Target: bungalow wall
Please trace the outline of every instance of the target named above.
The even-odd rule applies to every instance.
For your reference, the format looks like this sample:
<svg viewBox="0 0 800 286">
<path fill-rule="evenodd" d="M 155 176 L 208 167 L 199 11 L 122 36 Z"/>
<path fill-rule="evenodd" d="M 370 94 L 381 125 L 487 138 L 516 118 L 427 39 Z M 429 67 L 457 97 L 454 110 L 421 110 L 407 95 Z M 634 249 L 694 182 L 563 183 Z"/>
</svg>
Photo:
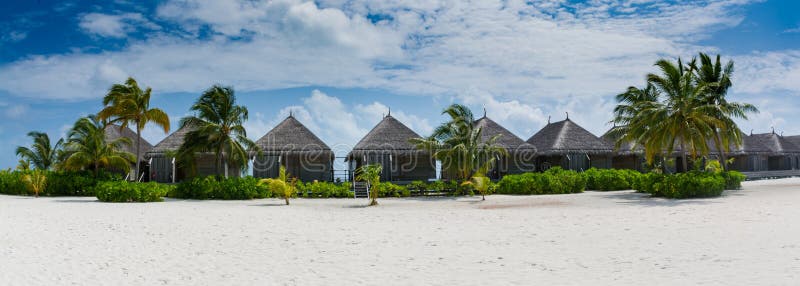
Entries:
<svg viewBox="0 0 800 286">
<path fill-rule="evenodd" d="M 404 182 L 419 180 L 425 181 L 436 177 L 435 163 L 429 155 L 417 154 L 399 154 L 375 153 L 358 156 L 352 159 L 352 164 L 350 165 L 351 171 L 354 175 L 355 170 L 366 164 L 380 164 L 383 168 L 381 176 L 381 181 L 406 181 Z"/>
<path fill-rule="evenodd" d="M 768 159 L 768 168 L 770 171 L 777 170 L 791 170 L 793 166 L 792 157 L 786 156 L 769 156 Z"/>
<path fill-rule="evenodd" d="M 634 155 L 621 155 L 612 157 L 611 168 L 616 169 L 627 169 L 640 171 L 644 171 L 644 158 L 640 156 Z"/>
<path fill-rule="evenodd" d="M 150 180 L 153 181 L 163 183 L 172 183 L 173 169 L 173 158 L 158 154 L 151 155 L 152 161 L 150 167 Z M 207 154 L 204 154 L 196 156 L 196 176 L 201 177 L 215 175 L 217 174 L 215 166 L 215 156 Z M 186 179 L 193 177 L 187 169 L 178 165 L 175 169 L 175 182 L 180 182 Z M 241 168 L 230 166 L 228 168 L 228 177 L 241 177 Z"/>
<path fill-rule="evenodd" d="M 296 178 L 301 181 L 305 182 L 320 181 L 332 181 L 333 160 L 328 156 L 307 154 L 284 154 L 282 155 L 264 155 L 257 157 L 253 164 L 253 176 L 257 178 L 277 178 L 279 175 L 280 166 L 284 166 L 288 176 Z"/>
<path fill-rule="evenodd" d="M 537 157 L 536 161 L 540 171 L 544 171 L 552 167 L 557 166 L 567 170 L 584 171 L 592 167 L 599 168 L 611 168 L 611 161 L 610 156 L 600 155 L 589 155 L 585 153 L 570 153 L 565 155 L 543 156 Z"/>
</svg>

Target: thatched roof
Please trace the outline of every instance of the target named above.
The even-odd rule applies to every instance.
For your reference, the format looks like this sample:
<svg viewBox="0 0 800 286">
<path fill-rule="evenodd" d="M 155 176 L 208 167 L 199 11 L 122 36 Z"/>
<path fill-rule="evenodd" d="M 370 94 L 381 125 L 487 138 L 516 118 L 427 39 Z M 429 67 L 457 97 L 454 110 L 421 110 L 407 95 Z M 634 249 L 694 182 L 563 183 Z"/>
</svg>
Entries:
<svg viewBox="0 0 800 286">
<path fill-rule="evenodd" d="M 294 117 L 290 115 L 265 135 L 255 142 L 261 149 L 264 154 L 268 155 L 285 154 L 308 153 L 328 155 L 333 156 L 331 149 L 320 139 Z"/>
<path fill-rule="evenodd" d="M 187 133 L 191 132 L 194 128 L 188 125 L 181 128 L 169 135 L 160 142 L 155 145 L 148 154 L 153 154 L 157 153 L 162 154 L 171 151 L 177 151 L 184 142 L 184 138 Z"/>
<path fill-rule="evenodd" d="M 793 136 L 784 136 L 783 138 L 795 146 L 800 147 L 800 135 L 797 135 Z"/>
<path fill-rule="evenodd" d="M 404 153 L 403 154 L 420 152 L 409 140 L 413 138 L 420 138 L 421 136 L 399 121 L 390 115 L 387 115 L 370 131 L 359 141 L 348 155 L 348 159 L 354 156 L 359 156 L 365 153 L 384 152 L 395 154 Z"/>
<path fill-rule="evenodd" d="M 631 155 L 639 155 L 644 154 L 644 150 L 643 146 L 635 144 L 631 142 L 622 142 L 618 148 L 616 146 L 617 137 L 612 135 L 611 132 L 615 129 L 612 128 L 600 137 L 603 140 L 611 147 L 616 155 L 620 155 L 624 156 Z"/>
<path fill-rule="evenodd" d="M 518 151 L 523 152 L 536 152 L 536 147 L 526 142 L 502 126 L 484 115 L 484 116 L 476 121 L 474 126 L 482 128 L 481 139 L 482 142 L 486 142 L 492 137 L 496 135 L 502 135 L 497 139 L 496 143 L 506 149 L 510 154 Z"/>
<path fill-rule="evenodd" d="M 742 140 L 742 144 L 737 147 L 732 143 L 730 143 L 728 154 L 733 155 L 749 155 L 768 154 L 772 154 L 773 152 L 770 148 L 763 144 L 763 140 L 759 140 L 758 137 L 749 136 L 743 133 L 741 135 Z M 710 139 L 708 143 L 710 153 L 713 154 L 718 153 L 718 149 L 713 139 Z"/>
<path fill-rule="evenodd" d="M 795 154 L 800 153 L 800 147 L 794 144 L 785 138 L 773 132 L 769 133 L 753 134 L 749 136 L 753 141 L 766 147 L 772 152 L 770 153 L 776 155 L 791 154 Z"/>
<path fill-rule="evenodd" d="M 566 120 L 548 124 L 526 141 L 537 148 L 538 154 L 545 155 L 561 155 L 571 153 L 602 154 L 611 154 L 614 147 L 573 122 L 567 118 Z"/>
<path fill-rule="evenodd" d="M 129 145 L 124 143 L 121 150 L 136 155 L 136 147 L 137 135 L 134 131 L 127 127 L 122 129 L 120 125 L 113 124 L 109 124 L 104 130 L 106 140 L 109 141 L 124 137 L 129 139 L 132 143 Z M 139 160 L 143 159 L 146 152 L 150 151 L 154 147 L 148 141 L 143 138 L 142 137 L 139 143 L 140 153 Z"/>
</svg>

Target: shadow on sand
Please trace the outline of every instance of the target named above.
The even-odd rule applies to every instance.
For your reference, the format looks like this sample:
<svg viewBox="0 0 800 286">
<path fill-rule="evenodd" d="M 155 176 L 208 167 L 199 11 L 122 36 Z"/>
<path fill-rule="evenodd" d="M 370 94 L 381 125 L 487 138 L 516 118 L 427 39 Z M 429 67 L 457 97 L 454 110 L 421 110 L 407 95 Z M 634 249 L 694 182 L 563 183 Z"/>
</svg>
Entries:
<svg viewBox="0 0 800 286">
<path fill-rule="evenodd" d="M 53 200 L 53 202 L 60 203 L 97 203 L 101 202 L 96 198 L 92 197 L 90 198 L 86 198 L 66 199 L 57 199 Z"/>
<path fill-rule="evenodd" d="M 657 206 L 668 207 L 688 205 L 704 205 L 720 203 L 712 200 L 715 198 L 685 199 L 669 199 L 652 197 L 648 194 L 629 192 L 609 192 L 604 194 L 604 197 L 615 200 L 619 200 L 618 204 L 638 205 L 645 206 Z"/>
</svg>

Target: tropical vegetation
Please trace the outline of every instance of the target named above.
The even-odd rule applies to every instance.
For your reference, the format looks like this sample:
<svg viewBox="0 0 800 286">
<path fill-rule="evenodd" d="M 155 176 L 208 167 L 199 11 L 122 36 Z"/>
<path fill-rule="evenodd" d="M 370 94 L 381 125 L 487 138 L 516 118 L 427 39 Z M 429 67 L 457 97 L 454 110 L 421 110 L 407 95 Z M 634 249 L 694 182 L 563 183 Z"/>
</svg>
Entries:
<svg viewBox="0 0 800 286">
<path fill-rule="evenodd" d="M 626 142 L 631 142 L 638 146 L 644 147 L 647 162 L 652 164 L 657 156 L 668 157 L 676 151 L 681 155 L 682 171 L 689 171 L 687 154 L 694 158 L 708 155 L 710 151 L 708 142 L 715 142 L 719 150 L 729 150 L 730 145 L 741 146 L 741 132 L 734 119 L 747 119 L 747 114 L 758 111 L 753 105 L 726 101 L 725 96 L 732 83 L 730 77 L 733 71 L 733 62 L 728 62 L 725 67 L 721 66 L 719 55 L 713 63 L 708 56 L 700 53 L 701 62 L 698 66 L 696 59 L 685 65 L 680 58 L 675 62 L 661 59 L 654 64 L 660 69 L 660 74 L 647 74 L 647 85 L 643 88 L 629 87 L 627 91 L 617 96 L 619 104 L 615 107 L 613 121 L 616 126 L 612 131 L 613 137 L 618 138 L 617 147 Z"/>
<path fill-rule="evenodd" d="M 191 170 L 196 171 L 196 154 L 201 153 L 212 153 L 215 159 L 214 164 L 216 173 L 227 178 L 229 167 L 237 167 L 241 170 L 246 169 L 249 153 L 259 149 L 254 142 L 247 138 L 246 131 L 243 125 L 248 118 L 248 111 L 246 107 L 236 104 L 236 98 L 233 88 L 216 85 L 205 91 L 190 109 L 196 113 L 181 120 L 181 128 L 189 127 L 192 131 L 187 133 L 177 155 L 181 163 Z"/>
<path fill-rule="evenodd" d="M 125 137 L 118 138 L 107 141 L 105 134 L 106 122 L 100 120 L 94 115 L 79 119 L 68 133 L 65 149 L 68 154 L 65 163 L 66 170 L 80 170 L 91 169 L 96 176 L 102 169 L 114 169 L 129 172 L 131 165 L 135 160 L 134 155 L 122 149 L 124 144 L 130 144 L 131 140 Z"/>
<path fill-rule="evenodd" d="M 460 181 L 468 180 L 480 170 L 490 170 L 499 156 L 507 156 L 507 150 L 496 143 L 501 135 L 494 135 L 484 142 L 482 138 L 482 127 L 475 127 L 475 119 L 470 109 L 463 105 L 454 104 L 445 109 L 442 113 L 448 116 L 449 120 L 436 128 L 431 136 L 424 138 L 415 138 L 410 141 L 420 149 L 429 151 L 437 160 L 441 161 L 443 171 L 454 175 Z"/>
<path fill-rule="evenodd" d="M 96 196 L 101 202 L 156 202 L 163 201 L 163 197 L 167 195 L 175 187 L 171 185 L 163 184 L 152 182 L 143 183 L 123 181 L 111 181 L 99 183 L 94 189 Z"/>
<path fill-rule="evenodd" d="M 30 148 L 21 146 L 16 149 L 16 155 L 20 157 L 22 162 L 26 162 L 33 165 L 34 168 L 41 170 L 51 170 L 59 161 L 59 153 L 63 143 L 63 139 L 59 139 L 55 144 L 51 144 L 51 141 L 47 133 L 33 131 L 26 134 L 33 139 L 33 143 Z"/>
<path fill-rule="evenodd" d="M 277 195 L 285 200 L 285 204 L 288 205 L 290 204 L 289 198 L 290 198 L 296 194 L 297 190 L 295 186 L 296 179 L 288 177 L 285 169 L 282 165 L 279 170 L 279 174 L 278 178 L 274 178 L 262 179 L 259 183 L 260 185 L 263 184 L 267 185 L 270 191 Z"/>
<path fill-rule="evenodd" d="M 118 128 L 123 129 L 128 128 L 129 124 L 133 126 L 136 132 L 135 153 L 136 162 L 135 165 L 134 178 L 138 179 L 140 175 L 141 152 L 140 148 L 142 131 L 148 123 L 152 123 L 158 126 L 167 134 L 170 128 L 170 123 L 168 115 L 162 110 L 158 108 L 150 108 L 150 101 L 152 89 L 148 87 L 142 90 L 135 79 L 129 77 L 124 84 L 113 84 L 103 99 L 104 108 L 98 113 L 98 119 L 112 123 L 119 124 Z"/>
<path fill-rule="evenodd" d="M 379 194 L 380 176 L 382 172 L 382 165 L 378 164 L 371 164 L 367 165 L 364 165 L 356 170 L 356 180 L 366 182 L 368 185 L 370 201 L 369 206 L 379 205 L 378 204 L 377 198 Z"/>
</svg>

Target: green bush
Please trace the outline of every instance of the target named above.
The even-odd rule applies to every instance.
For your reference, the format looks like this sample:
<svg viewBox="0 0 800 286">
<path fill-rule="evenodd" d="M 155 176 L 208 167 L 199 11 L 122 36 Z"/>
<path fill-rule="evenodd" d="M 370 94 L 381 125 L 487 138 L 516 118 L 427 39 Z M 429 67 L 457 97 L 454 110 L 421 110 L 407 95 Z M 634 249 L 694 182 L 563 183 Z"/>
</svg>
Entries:
<svg viewBox="0 0 800 286">
<path fill-rule="evenodd" d="M 97 198 L 101 201 L 106 202 L 155 202 L 162 201 L 162 199 L 174 186 L 152 182 L 146 183 L 139 183 L 123 181 L 110 181 L 106 182 L 102 182 L 93 188 Z"/>
<path fill-rule="evenodd" d="M 639 191 L 647 193 L 657 197 L 663 197 L 675 199 L 715 197 L 720 195 L 725 190 L 726 182 L 723 175 L 696 171 L 684 173 L 667 175 L 649 174 L 645 175 L 643 180 L 639 186 Z"/>
<path fill-rule="evenodd" d="M 299 181 L 296 185 L 299 196 L 309 198 L 349 198 L 353 197 L 353 193 L 351 189 L 351 183 L 347 182 L 345 183 L 317 182 L 303 183 Z"/>
<path fill-rule="evenodd" d="M 273 196 L 266 185 L 258 185 L 259 179 L 251 177 L 221 179 L 215 176 L 209 176 L 207 177 L 198 177 L 182 182 L 172 191 L 167 195 L 170 197 L 186 199 L 198 199 L 202 200 L 209 199 L 232 200 L 247 200 L 257 198 L 264 198 Z"/>
<path fill-rule="evenodd" d="M 424 192 L 428 190 L 428 185 L 424 182 L 420 180 L 415 180 L 417 181 L 413 181 L 407 185 L 406 186 L 409 190 L 417 192 Z"/>
<path fill-rule="evenodd" d="M 391 197 L 408 197 L 412 194 L 410 190 L 404 186 L 398 185 L 388 182 L 382 182 L 377 185 L 378 191 L 378 198 Z"/>
<path fill-rule="evenodd" d="M 45 189 L 39 194 L 42 196 L 95 196 L 94 188 L 99 182 L 114 181 L 119 181 L 122 179 L 120 175 L 107 172 L 99 172 L 96 178 L 93 173 L 84 171 L 76 172 L 46 171 L 45 174 L 47 176 Z M 16 171 L 4 170 L 0 172 L 0 193 L 15 195 L 32 195 L 21 181 L 22 176 L 29 171 Z"/>
<path fill-rule="evenodd" d="M 627 190 L 632 189 L 642 174 L 634 170 L 620 169 L 601 169 L 591 168 L 583 173 L 587 181 L 587 189 L 601 191 L 606 191 Z"/>
<path fill-rule="evenodd" d="M 585 189 L 587 182 L 586 177 L 577 172 L 565 170 L 555 167 L 543 173 L 528 173 L 513 175 L 507 175 L 502 178 L 493 189 L 496 193 L 503 194 L 528 195 L 580 193 Z"/>
<path fill-rule="evenodd" d="M 725 181 L 725 190 L 737 190 L 741 188 L 741 182 L 747 179 L 745 175 L 737 171 L 729 171 L 725 172 L 721 172 L 720 174 Z"/>
<path fill-rule="evenodd" d="M 0 193 L 11 195 L 29 195 L 28 189 L 22 180 L 22 176 L 26 173 L 25 172 L 2 170 L 0 173 Z"/>
</svg>

